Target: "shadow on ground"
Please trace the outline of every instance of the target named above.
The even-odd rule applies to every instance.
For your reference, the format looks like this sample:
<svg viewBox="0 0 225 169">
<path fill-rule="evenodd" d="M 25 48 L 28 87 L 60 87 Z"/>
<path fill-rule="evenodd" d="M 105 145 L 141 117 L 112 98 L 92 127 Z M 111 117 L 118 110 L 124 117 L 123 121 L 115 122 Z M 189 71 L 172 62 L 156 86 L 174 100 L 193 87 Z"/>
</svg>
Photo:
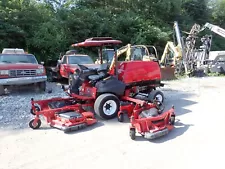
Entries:
<svg viewBox="0 0 225 169">
<path fill-rule="evenodd" d="M 175 107 L 175 110 L 176 116 L 184 115 L 185 114 L 193 112 L 189 109 L 185 107 L 187 107 L 199 103 L 197 102 L 192 100 L 192 96 L 193 98 L 196 94 L 195 93 L 185 92 L 177 90 L 173 90 L 169 89 L 170 90 L 165 90 L 163 91 L 165 96 L 165 102 L 164 100 L 165 107 L 164 112 L 166 112 L 168 110 L 173 106 Z M 106 125 L 108 123 L 119 123 L 116 117 L 115 119 L 109 120 L 106 121 Z M 130 123 L 130 122 L 129 118 L 125 115 L 125 118 L 123 123 Z"/>
<path fill-rule="evenodd" d="M 146 139 L 141 136 L 137 135 L 135 141 L 149 141 L 153 143 L 158 143 L 158 144 L 166 142 L 170 140 L 172 140 L 182 135 L 192 126 L 194 125 L 190 124 L 184 124 L 178 120 L 177 120 L 174 126 L 174 129 L 167 134 L 167 135 L 151 140 Z"/>
</svg>

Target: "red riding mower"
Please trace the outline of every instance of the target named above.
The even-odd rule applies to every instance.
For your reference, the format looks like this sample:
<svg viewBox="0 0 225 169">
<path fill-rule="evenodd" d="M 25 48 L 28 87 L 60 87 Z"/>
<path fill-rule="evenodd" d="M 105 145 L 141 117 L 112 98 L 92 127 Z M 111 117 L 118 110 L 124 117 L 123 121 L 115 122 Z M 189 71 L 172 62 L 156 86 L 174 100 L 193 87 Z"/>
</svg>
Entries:
<svg viewBox="0 0 225 169">
<path fill-rule="evenodd" d="M 104 119 L 111 119 L 117 116 L 119 121 L 123 121 L 123 114 L 131 110 L 135 112 L 136 108 L 129 110 L 125 111 L 128 105 L 143 106 L 146 104 L 138 104 L 144 102 L 153 107 L 158 105 L 151 103 L 147 103 L 143 100 L 153 101 L 161 91 L 155 91 L 156 87 L 162 86 L 160 79 L 161 79 L 160 69 L 158 61 L 126 61 L 118 62 L 116 46 L 122 43 L 121 41 L 113 39 L 109 37 L 99 37 L 97 38 L 90 38 L 81 43 L 73 44 L 74 47 L 100 47 L 100 57 L 101 65 L 95 65 L 99 68 L 91 68 L 86 65 L 78 65 L 79 69 L 76 70 L 73 77 L 73 81 L 71 86 L 69 86 L 68 90 L 64 88 L 70 96 L 69 98 L 61 98 L 37 101 L 32 100 L 32 113 L 36 115 L 35 120 L 31 121 L 30 124 L 31 128 L 38 128 L 39 120 L 39 115 L 44 115 L 49 123 L 53 126 L 58 128 L 62 128 L 62 126 L 71 126 L 66 130 L 70 130 L 72 126 L 77 126 L 77 120 L 67 120 L 69 119 L 76 119 L 74 114 L 82 116 L 86 123 L 95 121 L 91 113 L 84 110 L 88 107 L 92 107 L 97 115 Z M 104 46 L 113 46 L 115 53 L 114 58 L 109 68 L 108 68 L 107 64 L 103 65 L 102 50 Z M 70 111 L 69 115 L 65 118 L 64 114 L 68 111 Z M 59 106 L 61 101 L 63 106 Z M 69 116 L 71 112 L 73 115 Z M 133 115 L 133 112 L 129 113 Z M 67 125 L 68 121 L 70 125 Z M 52 107 L 52 102 L 54 103 Z M 78 120 L 78 122 L 83 120 Z M 37 125 L 38 127 L 33 127 Z M 53 118 L 54 124 L 52 121 Z"/>
</svg>

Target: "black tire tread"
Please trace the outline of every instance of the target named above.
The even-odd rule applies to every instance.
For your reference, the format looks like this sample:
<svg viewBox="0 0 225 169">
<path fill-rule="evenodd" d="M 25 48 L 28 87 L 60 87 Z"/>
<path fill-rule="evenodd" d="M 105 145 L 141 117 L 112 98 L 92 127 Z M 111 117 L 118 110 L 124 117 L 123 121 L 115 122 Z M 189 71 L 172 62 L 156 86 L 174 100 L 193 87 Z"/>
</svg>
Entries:
<svg viewBox="0 0 225 169">
<path fill-rule="evenodd" d="M 135 130 L 136 129 L 132 128 L 130 130 L 130 136 L 132 140 L 135 140 L 136 136 L 135 135 Z"/>
<path fill-rule="evenodd" d="M 107 97 L 113 97 L 116 101 L 118 106 L 117 111 L 117 112 L 119 111 L 119 107 L 120 103 L 118 102 L 120 102 L 118 98 L 116 98 L 118 97 L 114 95 L 109 93 L 105 93 L 107 94 L 103 94 L 98 97 L 97 98 L 95 101 L 94 106 L 94 110 L 97 115 L 103 119 L 111 119 L 115 117 L 116 117 L 117 113 L 113 114 L 115 115 L 109 116 L 108 117 L 104 115 L 104 114 L 99 111 L 101 110 L 99 110 L 102 103 L 102 100 Z"/>
<path fill-rule="evenodd" d="M 41 120 L 39 119 L 38 118 L 37 125 L 38 126 L 33 126 L 34 119 L 32 119 L 29 123 L 29 127 L 33 129 L 37 129 L 40 128 L 41 124 Z"/>
<path fill-rule="evenodd" d="M 162 94 L 162 104 L 164 101 L 164 95 L 161 91 L 157 90 L 154 90 L 150 92 L 148 98 L 152 101 L 155 99 L 156 95 L 160 94 L 161 96 Z"/>
</svg>

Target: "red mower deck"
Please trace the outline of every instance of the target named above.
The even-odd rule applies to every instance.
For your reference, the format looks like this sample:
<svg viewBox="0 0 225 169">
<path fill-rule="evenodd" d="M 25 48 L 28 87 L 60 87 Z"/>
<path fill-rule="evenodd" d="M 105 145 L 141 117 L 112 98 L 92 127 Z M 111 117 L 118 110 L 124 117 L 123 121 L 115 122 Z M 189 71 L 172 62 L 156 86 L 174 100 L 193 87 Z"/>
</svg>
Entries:
<svg viewBox="0 0 225 169">
<path fill-rule="evenodd" d="M 29 126 L 34 129 L 38 129 L 41 125 L 40 115 L 44 116 L 48 124 L 52 127 L 54 127 L 62 130 L 65 132 L 67 132 L 81 129 L 87 126 L 89 126 L 96 123 L 97 121 L 95 118 L 93 113 L 85 111 L 80 104 L 75 104 L 73 98 L 52 98 L 54 99 L 42 100 L 34 101 L 32 98 L 31 102 L 32 106 L 31 113 L 36 116 L 35 117 L 34 119 L 30 121 Z M 87 106 L 89 106 L 88 103 Z"/>
</svg>

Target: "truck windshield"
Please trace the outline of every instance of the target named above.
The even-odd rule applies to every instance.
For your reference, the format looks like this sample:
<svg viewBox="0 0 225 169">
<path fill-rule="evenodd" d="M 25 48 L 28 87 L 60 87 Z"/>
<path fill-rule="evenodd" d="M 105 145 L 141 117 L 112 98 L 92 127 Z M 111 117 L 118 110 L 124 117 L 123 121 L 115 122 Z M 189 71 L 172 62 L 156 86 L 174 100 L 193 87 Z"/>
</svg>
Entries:
<svg viewBox="0 0 225 169">
<path fill-rule="evenodd" d="M 37 61 L 34 55 L 28 54 L 0 54 L 0 63 L 26 63 L 37 64 Z"/>
<path fill-rule="evenodd" d="M 85 56 L 75 55 L 73 56 L 68 56 L 68 64 L 94 64 L 93 60 L 88 56 Z"/>
</svg>

